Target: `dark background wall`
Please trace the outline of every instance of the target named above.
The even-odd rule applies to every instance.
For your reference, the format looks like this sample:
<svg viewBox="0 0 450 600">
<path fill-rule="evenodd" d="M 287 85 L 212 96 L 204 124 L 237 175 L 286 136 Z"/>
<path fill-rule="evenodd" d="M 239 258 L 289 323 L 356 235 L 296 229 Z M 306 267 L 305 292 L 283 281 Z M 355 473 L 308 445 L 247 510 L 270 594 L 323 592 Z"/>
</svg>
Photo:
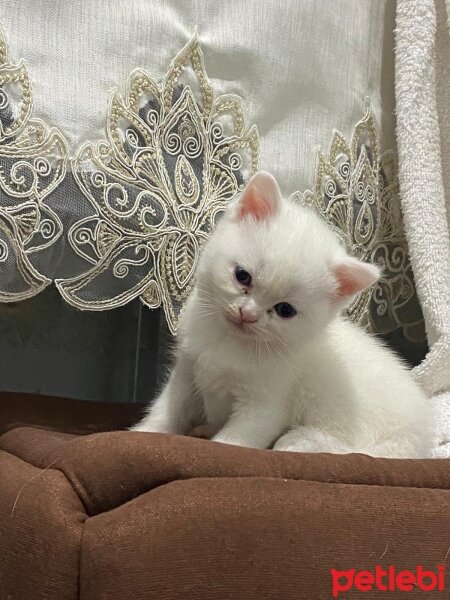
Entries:
<svg viewBox="0 0 450 600">
<path fill-rule="evenodd" d="M 149 310 L 138 299 L 121 308 L 100 312 L 84 312 L 71 307 L 62 300 L 55 288 L 51 286 L 43 292 L 30 300 L 9 304 L 0 304 L 0 390 L 53 395 L 93 401 L 128 402 L 149 402 L 165 375 L 165 367 L 169 337 L 161 312 Z"/>
</svg>

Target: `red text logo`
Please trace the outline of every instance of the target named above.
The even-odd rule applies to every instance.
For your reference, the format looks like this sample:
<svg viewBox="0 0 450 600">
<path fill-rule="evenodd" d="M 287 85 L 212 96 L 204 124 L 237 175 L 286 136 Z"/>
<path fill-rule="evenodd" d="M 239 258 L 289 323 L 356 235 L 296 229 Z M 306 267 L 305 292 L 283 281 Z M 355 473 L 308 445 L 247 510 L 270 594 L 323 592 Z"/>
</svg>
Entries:
<svg viewBox="0 0 450 600">
<path fill-rule="evenodd" d="M 400 591 L 409 592 L 416 588 L 422 591 L 444 591 L 445 583 L 445 565 L 438 565 L 435 571 L 424 569 L 421 565 L 417 566 L 415 570 L 397 570 L 393 565 L 386 568 L 376 565 L 374 570 L 362 570 L 358 571 L 355 569 L 343 570 L 331 569 L 330 572 L 332 579 L 332 594 L 335 599 L 342 593 L 355 589 L 362 591 L 369 591 L 373 590 L 386 591 Z"/>
</svg>

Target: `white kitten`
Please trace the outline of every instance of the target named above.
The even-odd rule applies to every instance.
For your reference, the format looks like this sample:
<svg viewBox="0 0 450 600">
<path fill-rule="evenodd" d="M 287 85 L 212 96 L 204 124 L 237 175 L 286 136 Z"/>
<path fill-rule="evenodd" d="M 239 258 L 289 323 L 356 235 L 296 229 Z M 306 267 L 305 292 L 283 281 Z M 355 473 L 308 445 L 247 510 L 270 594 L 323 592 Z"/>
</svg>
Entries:
<svg viewBox="0 0 450 600">
<path fill-rule="evenodd" d="M 356 294 L 373 284 L 379 276 L 377 268 L 348 256 L 335 235 L 313 211 L 282 199 L 277 183 L 270 174 L 261 172 L 254 176 L 243 193 L 222 218 L 205 248 L 199 264 L 195 288 L 187 303 L 180 327 L 175 365 L 166 386 L 136 430 L 184 434 L 204 420 L 216 431 L 213 441 L 266 449 L 275 442 L 274 449 L 315 452 L 358 452 L 387 457 L 418 457 L 428 455 L 431 446 L 428 402 L 402 362 L 379 341 L 339 315 Z"/>
</svg>

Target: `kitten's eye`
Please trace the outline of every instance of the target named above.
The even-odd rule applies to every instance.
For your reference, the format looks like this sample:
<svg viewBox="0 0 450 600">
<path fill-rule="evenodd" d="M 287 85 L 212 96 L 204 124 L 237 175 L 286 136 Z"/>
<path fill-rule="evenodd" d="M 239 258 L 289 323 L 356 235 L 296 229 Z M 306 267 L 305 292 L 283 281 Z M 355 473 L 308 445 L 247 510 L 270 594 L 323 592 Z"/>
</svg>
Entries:
<svg viewBox="0 0 450 600">
<path fill-rule="evenodd" d="M 290 304 L 285 302 L 282 302 L 275 305 L 274 308 L 276 312 L 281 318 L 286 318 L 284 319 L 290 318 L 296 315 L 297 313 L 296 309 L 291 305 Z"/>
<path fill-rule="evenodd" d="M 252 280 L 251 276 L 247 271 L 242 268 L 238 266 L 237 266 L 235 270 L 235 277 L 238 282 L 247 287 L 250 286 Z"/>
</svg>

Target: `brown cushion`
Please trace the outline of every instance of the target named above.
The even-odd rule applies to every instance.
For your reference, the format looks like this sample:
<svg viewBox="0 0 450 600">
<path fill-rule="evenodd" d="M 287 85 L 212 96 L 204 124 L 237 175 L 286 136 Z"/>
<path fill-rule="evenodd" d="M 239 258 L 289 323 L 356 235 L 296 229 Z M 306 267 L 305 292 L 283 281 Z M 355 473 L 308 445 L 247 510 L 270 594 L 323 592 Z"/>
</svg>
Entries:
<svg viewBox="0 0 450 600">
<path fill-rule="evenodd" d="M 110 510 L 150 490 L 176 480 L 227 477 L 272 477 L 281 479 L 317 481 L 327 483 L 335 483 L 439 489 L 449 490 L 450 486 L 450 460 L 389 460 L 354 454 L 345 455 L 285 453 L 236 447 L 182 436 L 131 432 L 110 432 L 81 437 L 29 428 L 19 428 L 0 437 L 0 448 L 42 469 L 47 468 L 49 464 L 63 472 L 79 495 L 90 516 Z"/>
<path fill-rule="evenodd" d="M 69 600 L 77 598 L 81 536 L 86 515 L 81 500 L 62 472 L 52 468 L 43 470 L 13 455 L 0 451 L 0 599 L 5 600 L 40 600 L 48 599 Z"/>
<path fill-rule="evenodd" d="M 331 577 L 328 569 L 373 568 L 378 563 L 412 570 L 419 564 L 431 569 L 444 560 L 450 543 L 450 460 L 382 460 L 360 455 L 335 456 L 280 453 L 232 447 L 192 438 L 128 432 L 103 433 L 79 437 L 23 427 L 5 434 L 0 440 L 0 580 L 5 594 L 17 600 L 72 599 L 81 597 L 85 600 L 194 599 L 311 600 L 331 597 Z M 373 598 L 378 595 L 355 592 L 350 597 Z M 405 598 L 404 592 L 391 592 L 390 598 Z"/>
</svg>

